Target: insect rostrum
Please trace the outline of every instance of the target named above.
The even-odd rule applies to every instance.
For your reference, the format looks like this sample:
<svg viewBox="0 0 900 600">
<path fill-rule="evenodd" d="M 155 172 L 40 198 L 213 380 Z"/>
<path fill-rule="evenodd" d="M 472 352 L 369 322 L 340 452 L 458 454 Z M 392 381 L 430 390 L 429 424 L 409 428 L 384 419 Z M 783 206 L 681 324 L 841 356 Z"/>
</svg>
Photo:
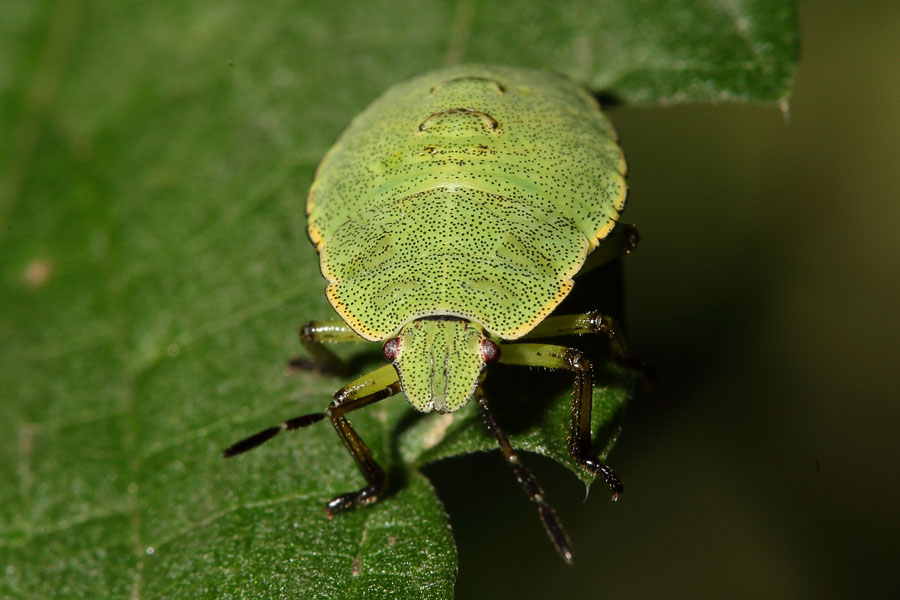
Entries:
<svg viewBox="0 0 900 600">
<path fill-rule="evenodd" d="M 552 542 L 566 562 L 572 560 L 571 545 L 552 508 L 495 420 L 481 384 L 491 362 L 569 370 L 575 379 L 568 449 L 582 467 L 604 478 L 615 498 L 623 489 L 614 472 L 591 455 L 592 366 L 577 349 L 537 341 L 552 337 L 593 333 L 608 334 L 615 354 L 624 354 L 613 320 L 596 312 L 550 316 L 571 290 L 578 271 L 603 263 L 630 249 L 636 237 L 633 228 L 614 228 L 625 203 L 625 162 L 613 129 L 589 93 L 559 74 L 506 67 L 470 65 L 442 69 L 392 87 L 356 117 L 321 162 L 307 199 L 308 233 L 318 252 L 328 300 L 343 320 L 308 323 L 300 336 L 312 359 L 294 359 L 294 366 L 342 373 L 345 367 L 322 343 L 365 340 L 382 344 L 387 364 L 360 377 L 338 391 L 325 412 L 291 419 L 235 444 L 224 452 L 226 458 L 260 445 L 284 429 L 297 429 L 328 417 L 365 478 L 365 488 L 336 497 L 326 504 L 329 514 L 376 501 L 386 486 L 386 475 L 345 415 L 402 391 L 417 411 L 452 413 L 473 400 L 478 404 L 485 422 L 539 513 Z"/>
</svg>

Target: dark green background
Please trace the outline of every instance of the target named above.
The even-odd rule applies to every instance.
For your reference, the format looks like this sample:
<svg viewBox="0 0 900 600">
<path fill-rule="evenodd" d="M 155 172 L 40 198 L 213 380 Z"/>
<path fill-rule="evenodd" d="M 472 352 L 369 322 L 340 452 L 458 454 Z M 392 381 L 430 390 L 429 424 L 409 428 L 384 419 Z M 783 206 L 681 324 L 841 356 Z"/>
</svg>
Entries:
<svg viewBox="0 0 900 600">
<path fill-rule="evenodd" d="M 514 498 L 516 485 L 508 481 L 498 458 L 461 460 L 430 469 L 456 528 L 460 554 L 459 598 L 544 598 L 569 593 L 574 598 L 749 598 L 788 599 L 897 598 L 900 591 L 896 568 L 900 553 L 900 368 L 900 62 L 900 3 L 808 2 L 801 12 L 803 44 L 788 123 L 776 110 L 737 106 L 689 106 L 667 109 L 619 108 L 612 112 L 631 166 L 631 197 L 625 218 L 641 226 L 642 245 L 626 262 L 627 303 L 634 349 L 660 370 L 660 385 L 634 402 L 611 461 L 625 482 L 626 492 L 614 507 L 599 493 L 582 505 L 579 484 L 550 464 L 539 471 L 577 537 L 578 562 L 573 570 L 552 562 L 537 527 L 528 527 L 529 507 L 495 500 Z M 481 493 L 454 484 L 477 468 Z M 481 510 L 485 522 L 468 521 Z"/>
</svg>

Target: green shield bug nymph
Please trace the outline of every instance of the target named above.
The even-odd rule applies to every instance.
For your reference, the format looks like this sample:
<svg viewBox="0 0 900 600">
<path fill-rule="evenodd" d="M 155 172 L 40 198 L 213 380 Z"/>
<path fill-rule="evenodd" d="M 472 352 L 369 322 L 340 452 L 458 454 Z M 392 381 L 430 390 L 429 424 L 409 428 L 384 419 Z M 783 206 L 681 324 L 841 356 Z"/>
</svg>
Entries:
<svg viewBox="0 0 900 600">
<path fill-rule="evenodd" d="M 387 364 L 339 389 L 325 412 L 294 418 L 233 445 L 223 453 L 227 458 L 258 446 L 282 430 L 301 428 L 328 417 L 365 478 L 365 488 L 333 498 L 326 506 L 328 514 L 376 501 L 386 486 L 386 475 L 344 415 L 402 391 L 419 412 L 454 412 L 473 400 L 538 512 L 561 557 L 571 563 L 572 547 L 551 506 L 495 421 L 482 387 L 486 365 L 494 362 L 572 371 L 576 379 L 568 448 L 575 460 L 591 473 L 603 477 L 615 496 L 623 489 L 614 472 L 591 455 L 592 370 L 588 359 L 576 349 L 533 340 L 589 333 L 608 334 L 614 353 L 624 355 L 611 319 L 596 312 L 549 316 L 572 289 L 575 274 L 627 252 L 637 240 L 633 227 L 613 229 L 626 200 L 625 162 L 613 129 L 590 94 L 560 74 L 505 67 L 469 65 L 443 69 L 394 86 L 358 115 L 321 162 L 307 199 L 308 234 L 319 253 L 327 297 L 343 321 L 309 323 L 301 329 L 301 340 L 312 359 L 292 359 L 293 366 L 343 373 L 342 363 L 322 342 L 365 341 L 382 343 Z"/>
</svg>

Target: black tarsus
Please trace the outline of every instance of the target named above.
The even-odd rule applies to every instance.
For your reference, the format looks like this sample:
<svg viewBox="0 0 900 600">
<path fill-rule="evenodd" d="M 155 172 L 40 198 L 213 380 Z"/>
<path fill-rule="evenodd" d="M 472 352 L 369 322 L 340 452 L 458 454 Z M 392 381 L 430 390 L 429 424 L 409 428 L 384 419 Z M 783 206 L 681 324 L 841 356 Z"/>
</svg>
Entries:
<svg viewBox="0 0 900 600">
<path fill-rule="evenodd" d="M 362 506 L 376 501 L 383 492 L 387 484 L 387 476 L 375 459 L 371 451 L 350 424 L 344 415 L 350 412 L 382 400 L 401 391 L 400 382 L 395 382 L 382 389 L 365 396 L 341 400 L 343 389 L 335 393 L 335 400 L 330 407 L 327 414 L 347 450 L 353 457 L 367 484 L 364 488 L 335 497 L 326 504 L 326 511 L 330 518 L 336 513 L 354 506 Z"/>
</svg>

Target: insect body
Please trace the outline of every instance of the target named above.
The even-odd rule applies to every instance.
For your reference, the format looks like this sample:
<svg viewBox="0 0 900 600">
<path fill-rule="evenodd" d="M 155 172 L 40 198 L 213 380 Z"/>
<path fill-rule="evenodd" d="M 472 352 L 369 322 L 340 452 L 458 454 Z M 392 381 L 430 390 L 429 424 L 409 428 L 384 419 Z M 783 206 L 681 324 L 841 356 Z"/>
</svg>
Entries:
<svg viewBox="0 0 900 600">
<path fill-rule="evenodd" d="M 291 419 L 232 446 L 224 454 L 229 457 L 257 446 L 284 429 L 295 429 L 329 417 L 368 483 L 364 489 L 334 498 L 327 506 L 328 514 L 376 500 L 385 487 L 385 473 L 343 415 L 401 391 L 419 412 L 454 412 L 473 400 L 539 512 L 548 534 L 565 560 L 572 561 L 571 546 L 551 507 L 496 423 L 481 385 L 487 364 L 494 362 L 570 370 L 576 379 L 568 450 L 585 469 L 604 478 L 615 496 L 623 488 L 611 470 L 590 456 L 591 363 L 576 349 L 532 341 L 569 334 L 606 333 L 620 355 L 623 351 L 611 319 L 597 313 L 549 316 L 572 289 L 574 277 L 590 258 L 595 266 L 628 250 L 637 238 L 633 229 L 619 228 L 611 235 L 625 200 L 625 162 L 611 126 L 589 94 L 564 77 L 550 73 L 495 66 L 458 66 L 427 74 L 392 87 L 355 119 L 320 164 L 308 197 L 309 236 L 319 252 L 327 297 L 343 321 L 310 323 L 301 330 L 301 340 L 313 359 L 294 359 L 293 366 L 340 372 L 343 365 L 321 342 L 368 340 L 382 343 L 388 364 L 338 390 L 326 412 Z"/>
</svg>

